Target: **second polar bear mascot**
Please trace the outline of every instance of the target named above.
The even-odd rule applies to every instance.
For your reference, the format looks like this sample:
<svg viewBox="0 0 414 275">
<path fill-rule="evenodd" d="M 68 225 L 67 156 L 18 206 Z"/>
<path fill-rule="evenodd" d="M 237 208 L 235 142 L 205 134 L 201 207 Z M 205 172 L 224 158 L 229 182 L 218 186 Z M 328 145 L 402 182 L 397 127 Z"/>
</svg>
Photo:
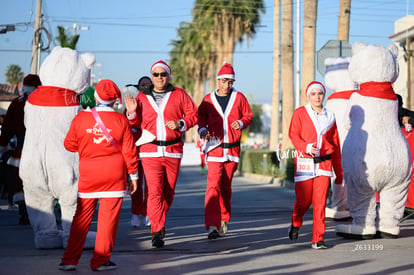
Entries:
<svg viewBox="0 0 414 275">
<path fill-rule="evenodd" d="M 407 190 L 411 179 L 412 169 L 412 159 L 408 144 L 399 126 L 398 118 L 398 104 L 397 97 L 391 84 L 398 78 L 399 69 L 396 57 L 399 49 L 393 44 L 387 48 L 379 45 L 367 45 L 362 42 L 355 42 L 352 47 L 352 58 L 349 66 L 350 78 L 360 85 L 360 89 L 354 92 L 349 100 L 348 112 L 347 116 L 350 127 L 347 135 L 343 143 L 342 155 L 344 175 L 347 186 L 347 193 L 349 210 L 353 219 L 352 224 L 340 224 L 335 227 L 337 235 L 348 238 L 367 239 L 377 236 L 385 238 L 398 238 L 400 231 L 399 221 L 403 215 L 407 196 Z M 379 196 L 379 207 L 377 216 L 376 192 Z"/>
<path fill-rule="evenodd" d="M 340 57 L 336 58 L 325 58 L 325 65 L 326 70 L 325 77 L 325 85 L 334 92 L 327 100 L 326 107 L 329 110 L 335 113 L 337 128 L 342 150 L 344 140 L 346 136 L 347 132 L 344 122 L 345 113 L 347 109 L 349 99 L 356 88 L 356 83 L 350 78 L 348 68 L 351 57 Z M 330 202 L 326 209 L 325 213 L 326 219 L 341 220 L 350 218 L 350 214 L 348 210 L 348 206 L 346 192 L 346 184 L 335 184 L 333 179 L 331 182 L 331 190 L 332 194 Z"/>
</svg>

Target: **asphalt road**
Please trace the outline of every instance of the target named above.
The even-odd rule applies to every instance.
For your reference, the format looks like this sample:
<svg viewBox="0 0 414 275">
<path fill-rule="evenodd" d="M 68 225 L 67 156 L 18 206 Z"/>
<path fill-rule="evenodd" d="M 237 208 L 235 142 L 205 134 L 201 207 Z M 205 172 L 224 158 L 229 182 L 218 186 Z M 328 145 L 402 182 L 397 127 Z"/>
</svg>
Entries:
<svg viewBox="0 0 414 275">
<path fill-rule="evenodd" d="M 124 200 L 117 237 L 111 260 L 118 264 L 118 269 L 105 272 L 110 274 L 284 274 L 413 274 L 414 266 L 414 218 L 402 222 L 400 238 L 394 240 L 386 239 L 378 239 L 361 241 L 344 239 L 335 235 L 336 222 L 328 221 L 325 237 L 329 250 L 311 250 L 311 233 L 312 229 L 311 210 L 306 214 L 298 242 L 292 243 L 287 236 L 291 213 L 295 197 L 293 190 L 274 184 L 267 183 L 266 179 L 239 177 L 235 177 L 233 184 L 232 211 L 232 219 L 228 226 L 230 231 L 224 238 L 208 240 L 204 224 L 204 212 L 203 207 L 206 182 L 206 175 L 201 175 L 199 167 L 186 166 L 181 169 L 174 202 L 167 216 L 165 246 L 160 249 L 152 248 L 149 227 L 131 228 L 130 223 L 130 199 Z M 0 200 L 0 274 L 62 274 L 57 268 L 64 249 L 36 250 L 33 245 L 33 233 L 31 227 L 18 225 L 18 215 L 16 211 L 7 210 L 6 201 Z M 74 274 L 88 274 L 92 272 L 89 266 L 92 250 L 85 250 Z"/>
</svg>

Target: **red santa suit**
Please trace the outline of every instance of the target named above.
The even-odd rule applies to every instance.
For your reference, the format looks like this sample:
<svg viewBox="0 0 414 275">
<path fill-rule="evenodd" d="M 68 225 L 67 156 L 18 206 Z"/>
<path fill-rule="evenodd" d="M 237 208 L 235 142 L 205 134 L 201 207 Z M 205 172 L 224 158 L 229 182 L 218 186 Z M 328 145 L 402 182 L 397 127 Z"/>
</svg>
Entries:
<svg viewBox="0 0 414 275">
<path fill-rule="evenodd" d="M 13 151 L 7 162 L 12 168 L 13 174 L 12 178 L 13 190 L 9 190 L 9 191 L 13 197 L 13 202 L 18 204 L 20 217 L 19 224 L 29 224 L 28 215 L 24 199 L 23 188 L 23 183 L 19 175 L 19 170 L 20 162 L 26 129 L 24 123 L 24 108 L 29 95 L 31 93 L 41 84 L 39 77 L 34 74 L 29 74 L 23 79 L 22 94 L 13 100 L 9 106 L 5 116 L 0 137 L 0 157 L 6 147 L 7 149 L 9 142 L 14 136 L 16 139 L 16 146 Z"/>
<path fill-rule="evenodd" d="M 152 134 L 155 138 L 153 141 L 140 145 L 139 150 L 139 154 L 144 170 L 148 191 L 147 214 L 151 223 L 151 233 L 155 234 L 164 230 L 166 217 L 167 212 L 172 203 L 175 191 L 175 187 L 179 171 L 180 162 L 183 155 L 183 148 L 182 133 L 195 125 L 197 121 L 196 112 L 196 106 L 190 96 L 183 90 L 168 84 L 162 103 L 159 106 L 152 95 L 152 88 L 143 91 L 135 98 L 138 104 L 136 112 L 128 117 L 133 128 L 141 128 L 143 132 Z M 179 130 L 172 130 L 165 125 L 169 121 L 181 121 L 181 126 Z"/>
<path fill-rule="evenodd" d="M 15 201 L 21 201 L 25 199 L 22 194 L 23 190 L 23 185 L 22 181 L 18 175 L 18 170 L 23 144 L 25 134 L 24 117 L 24 107 L 27 100 L 28 96 L 27 94 L 23 94 L 12 101 L 6 113 L 0 137 L 0 152 L 2 148 L 7 148 L 10 140 L 16 135 L 16 146 L 6 164 L 13 166 L 15 168 L 14 173 L 13 180 L 14 190 L 11 190 L 16 194 L 20 194 L 18 200 L 15 196 Z"/>
<path fill-rule="evenodd" d="M 203 150 L 203 148 L 205 144 L 206 141 L 203 139 L 198 139 L 196 143 L 196 149 L 197 147 L 200 151 L 200 159 L 201 163 L 202 171 L 204 171 L 204 168 L 206 164 L 205 158 L 206 156 Z"/>
<path fill-rule="evenodd" d="M 141 215 L 146 216 L 147 214 L 147 207 L 148 189 L 146 183 L 143 187 L 144 181 L 144 173 L 142 163 L 139 158 L 139 148 L 137 148 L 138 168 L 139 179 L 138 180 L 138 187 L 137 191 L 133 194 L 131 196 L 131 213 L 135 215 Z M 134 138 L 134 143 L 140 138 L 142 131 L 140 128 L 132 128 L 132 130 Z"/>
<path fill-rule="evenodd" d="M 23 79 L 22 94 L 13 100 L 8 107 L 4 120 L 0 137 L 0 154 L 3 148 L 7 148 L 10 140 L 15 136 L 16 138 L 16 146 L 7 162 L 8 165 L 15 167 L 14 177 L 14 185 L 15 201 L 24 201 L 24 196 L 22 195 L 23 189 L 23 184 L 18 174 L 18 171 L 22 150 L 26 129 L 24 123 L 24 107 L 30 93 L 36 89 L 41 83 L 39 77 L 33 74 L 29 74 Z"/>
<path fill-rule="evenodd" d="M 76 212 L 72 222 L 68 245 L 62 259 L 62 265 L 77 265 L 96 208 L 99 200 L 99 209 L 97 231 L 94 253 L 90 264 L 92 269 L 96 269 L 109 262 L 117 231 L 123 198 L 126 194 L 127 172 L 133 180 L 138 178 L 138 159 L 131 129 L 125 116 L 116 112 L 109 106 L 99 104 L 95 109 L 101 118 L 107 130 L 116 143 L 110 141 L 103 131 L 89 108 L 79 113 L 73 120 L 64 142 L 65 148 L 69 151 L 79 153 L 79 168 L 78 199 Z M 96 87 L 95 97 L 101 88 L 98 83 Z"/>
<path fill-rule="evenodd" d="M 409 186 L 408 191 L 407 199 L 406 204 L 406 208 L 410 208 L 414 209 L 414 177 L 413 177 Z M 407 132 L 405 128 L 402 128 L 403 133 L 404 135 L 407 139 L 411 152 L 412 155 L 414 155 L 414 136 L 413 131 Z M 414 169 L 414 165 L 413 163 L 413 167 Z"/>
<path fill-rule="evenodd" d="M 336 175 L 335 184 L 341 184 L 343 177 L 341 165 L 340 144 L 334 114 L 325 108 L 318 114 L 312 110 L 311 104 L 308 104 L 295 110 L 292 117 L 289 132 L 289 136 L 295 148 L 295 186 L 296 200 L 294 207 L 292 218 L 292 225 L 295 227 L 301 227 L 303 222 L 303 216 L 312 203 L 313 209 L 313 228 L 312 243 L 316 243 L 324 240 L 325 226 L 325 210 L 330 179 L 333 175 L 332 169 L 333 167 Z M 310 154 L 309 145 L 315 144 L 319 151 L 319 155 L 313 158 Z"/>
<path fill-rule="evenodd" d="M 198 120 L 199 134 L 206 130 L 213 137 L 220 140 L 221 144 L 207 153 L 208 172 L 207 187 L 205 197 L 205 225 L 208 230 L 210 226 L 214 226 L 218 229 L 221 229 L 221 222 L 229 222 L 231 217 L 231 184 L 234 172 L 236 171 L 240 158 L 240 143 L 242 132 L 241 130 L 246 128 L 251 124 L 253 115 L 249 104 L 245 96 L 240 92 L 232 88 L 230 95 L 229 101 L 224 112 L 217 99 L 216 91 L 207 95 L 203 100 L 198 109 Z M 234 121 L 238 121 L 240 125 L 240 130 L 234 129 L 230 126 Z"/>
</svg>

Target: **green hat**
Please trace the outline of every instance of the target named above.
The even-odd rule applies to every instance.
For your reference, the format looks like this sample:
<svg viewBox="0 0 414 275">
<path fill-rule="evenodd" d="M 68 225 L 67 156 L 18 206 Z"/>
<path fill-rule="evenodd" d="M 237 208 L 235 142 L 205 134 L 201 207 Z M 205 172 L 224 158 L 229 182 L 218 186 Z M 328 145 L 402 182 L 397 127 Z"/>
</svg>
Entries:
<svg viewBox="0 0 414 275">
<path fill-rule="evenodd" d="M 86 107 L 94 108 L 96 105 L 94 94 L 95 91 L 93 87 L 89 87 L 80 97 L 80 104 L 81 104 L 83 108 L 88 108 Z"/>
</svg>

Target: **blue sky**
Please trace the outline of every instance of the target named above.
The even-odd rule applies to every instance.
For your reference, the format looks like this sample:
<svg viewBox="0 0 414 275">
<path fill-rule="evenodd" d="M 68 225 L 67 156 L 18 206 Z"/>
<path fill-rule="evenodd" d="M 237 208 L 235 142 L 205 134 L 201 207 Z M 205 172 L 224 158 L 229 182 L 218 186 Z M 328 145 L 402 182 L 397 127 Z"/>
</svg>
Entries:
<svg viewBox="0 0 414 275">
<path fill-rule="evenodd" d="M 172 40 L 177 38 L 177 29 L 182 21 L 192 21 L 191 13 L 195 0 L 160 0 L 156 1 L 134 0 L 43 0 L 44 27 L 50 32 L 53 38 L 57 36 L 57 26 L 73 27 L 74 23 L 82 27 L 89 27 L 89 30 L 76 30 L 80 37 L 77 49 L 82 52 L 91 52 L 95 54 L 98 66 L 93 69 L 97 78 L 110 78 L 121 88 L 130 83 L 136 83 L 141 76 L 149 74 L 149 69 L 153 63 L 161 59 L 168 61 Z M 235 87 L 249 96 L 252 102 L 257 104 L 270 103 L 272 94 L 273 46 L 273 0 L 265 0 L 266 13 L 261 16 L 261 26 L 253 39 L 236 46 L 233 64 L 236 74 Z M 394 21 L 414 12 L 414 1 L 402 0 L 354 0 L 351 5 L 350 42 L 363 41 L 368 44 L 377 44 L 387 46 L 393 42 L 387 38 L 394 33 Z M 36 0 L 19 0 L 7 1 L 3 0 L 0 12 L 0 25 L 16 24 L 16 31 L 0 35 L 0 83 L 5 83 L 5 73 L 8 66 L 12 64 L 20 65 L 25 74 L 30 73 L 31 55 L 31 44 L 33 33 L 33 25 L 27 24 L 34 21 Z M 318 10 L 316 50 L 319 50 L 327 41 L 336 40 L 339 8 L 339 0 L 319 0 Z M 322 80 L 321 75 L 316 71 L 316 79 Z M 50 48 L 58 44 L 52 39 Z M 301 0 L 301 13 L 303 14 L 303 0 Z M 42 59 L 48 54 L 43 52 Z M 72 28 L 67 31 L 73 33 Z"/>
</svg>

